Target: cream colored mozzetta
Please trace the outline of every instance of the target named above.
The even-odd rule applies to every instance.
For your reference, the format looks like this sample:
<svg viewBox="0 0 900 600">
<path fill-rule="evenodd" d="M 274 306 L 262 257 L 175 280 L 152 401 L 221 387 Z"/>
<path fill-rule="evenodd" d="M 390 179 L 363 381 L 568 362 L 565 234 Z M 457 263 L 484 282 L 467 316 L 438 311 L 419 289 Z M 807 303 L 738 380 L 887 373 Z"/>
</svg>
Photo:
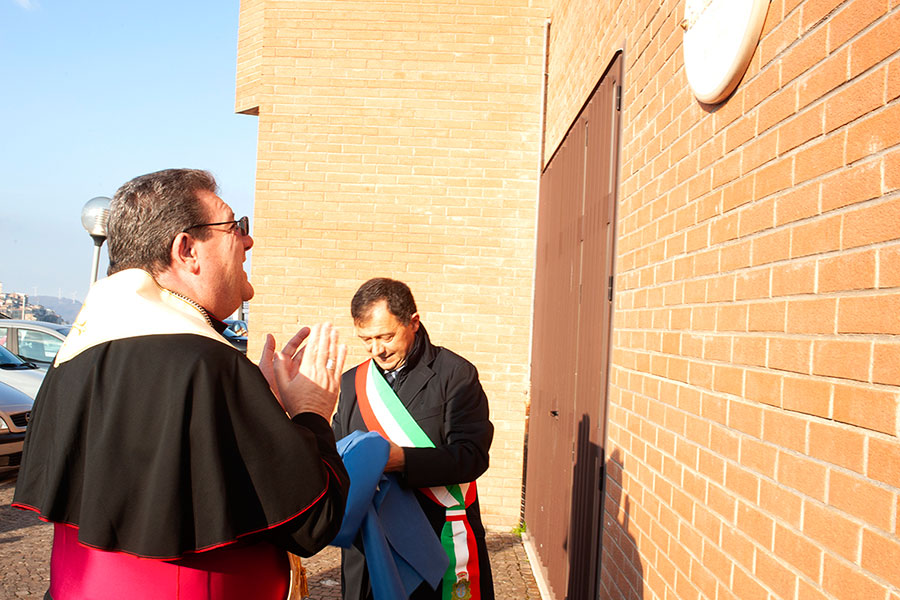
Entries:
<svg viewBox="0 0 900 600">
<path fill-rule="evenodd" d="M 56 366 L 70 360 L 85 350 L 110 341 L 139 336 L 186 333 L 203 336 L 228 345 L 228 341 L 214 330 L 208 318 L 197 303 L 161 287 L 150 274 L 140 269 L 126 269 L 99 280 L 93 284 L 82 308 L 55 359 Z"/>
<path fill-rule="evenodd" d="M 722 101 L 734 90 L 744 73 L 757 46 L 768 8 L 769 0 L 685 0 L 684 19 L 681 24 L 685 31 L 683 40 L 684 60 L 688 82 L 698 100 L 705 103 L 716 103 Z"/>
</svg>

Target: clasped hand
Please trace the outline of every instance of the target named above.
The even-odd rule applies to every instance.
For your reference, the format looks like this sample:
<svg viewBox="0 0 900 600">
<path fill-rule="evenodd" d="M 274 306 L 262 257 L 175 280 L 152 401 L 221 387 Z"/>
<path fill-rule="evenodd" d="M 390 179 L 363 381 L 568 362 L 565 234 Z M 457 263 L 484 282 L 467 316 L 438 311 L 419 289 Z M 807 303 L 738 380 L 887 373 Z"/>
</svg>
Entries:
<svg viewBox="0 0 900 600">
<path fill-rule="evenodd" d="M 259 367 L 283 409 L 292 417 L 303 412 L 313 412 L 330 421 L 340 390 L 340 379 L 347 352 L 346 346 L 338 343 L 338 333 L 329 322 L 302 328 L 291 338 L 280 352 L 275 351 L 276 343 L 273 334 L 267 334 L 266 341 L 260 358 Z M 307 345 L 301 347 L 305 340 Z"/>
</svg>

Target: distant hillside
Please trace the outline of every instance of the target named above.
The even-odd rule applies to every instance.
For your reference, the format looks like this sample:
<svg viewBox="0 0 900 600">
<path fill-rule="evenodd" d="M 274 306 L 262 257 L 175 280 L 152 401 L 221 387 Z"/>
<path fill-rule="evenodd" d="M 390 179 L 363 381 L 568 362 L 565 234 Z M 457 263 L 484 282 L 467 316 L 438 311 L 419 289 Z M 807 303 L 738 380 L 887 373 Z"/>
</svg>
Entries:
<svg viewBox="0 0 900 600">
<path fill-rule="evenodd" d="M 73 323 L 82 305 L 80 302 L 65 298 L 59 298 L 52 296 L 28 296 L 29 304 L 39 304 L 55 312 L 64 319 L 66 323 Z"/>
</svg>

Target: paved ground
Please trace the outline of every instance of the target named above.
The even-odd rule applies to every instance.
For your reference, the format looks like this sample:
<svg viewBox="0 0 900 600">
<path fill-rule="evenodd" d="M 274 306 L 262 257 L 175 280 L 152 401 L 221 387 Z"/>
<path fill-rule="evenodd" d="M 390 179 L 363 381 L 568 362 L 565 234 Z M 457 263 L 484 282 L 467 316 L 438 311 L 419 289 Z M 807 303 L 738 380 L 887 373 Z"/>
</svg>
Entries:
<svg viewBox="0 0 900 600">
<path fill-rule="evenodd" d="M 11 600 L 19 598 L 41 598 L 49 583 L 49 550 L 52 537 L 52 528 L 38 519 L 32 513 L 11 508 L 15 479 L 14 475 L 0 475 L 0 598 Z"/>
<path fill-rule="evenodd" d="M 11 508 L 10 504 L 14 493 L 15 475 L 0 475 L 0 600 L 13 600 L 21 598 L 41 599 L 49 584 L 49 550 L 52 537 L 52 526 L 41 522 L 32 513 Z M 487 540 L 494 577 L 496 596 L 499 600 L 540 600 L 540 595 L 521 541 L 516 535 L 509 533 L 489 532 Z M 340 600 L 339 549 L 329 547 L 315 556 L 302 561 L 307 572 L 310 600 Z"/>
</svg>

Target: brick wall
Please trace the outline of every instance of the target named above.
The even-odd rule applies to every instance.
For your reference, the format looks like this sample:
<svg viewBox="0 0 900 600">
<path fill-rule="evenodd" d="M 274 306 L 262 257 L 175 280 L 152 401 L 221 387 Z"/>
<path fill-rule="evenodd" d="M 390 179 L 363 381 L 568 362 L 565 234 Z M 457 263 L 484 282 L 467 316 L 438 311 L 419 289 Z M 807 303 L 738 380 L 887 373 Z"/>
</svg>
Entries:
<svg viewBox="0 0 900 600">
<path fill-rule="evenodd" d="M 258 107 L 264 90 L 263 83 L 263 73 L 269 61 L 263 59 L 265 55 L 273 55 L 264 44 L 265 34 L 265 0 L 242 0 L 238 36 L 238 57 L 236 73 L 236 113 L 258 114 Z M 271 85 L 267 89 L 271 94 Z"/>
<path fill-rule="evenodd" d="M 525 406 L 527 402 L 535 212 L 539 168 L 544 2 L 435 0 L 428 2 L 323 0 L 297 1 L 243 0 L 238 59 L 237 111 L 259 114 L 258 162 L 252 275 L 257 294 L 251 305 L 250 356 L 259 353 L 262 332 L 274 331 L 283 342 L 300 324 L 332 319 L 351 348 L 350 364 L 363 360 L 362 344 L 354 339 L 348 306 L 354 290 L 370 276 L 390 276 L 407 281 L 415 294 L 424 323 L 434 342 L 462 354 L 477 366 L 487 393 L 496 430 L 489 471 L 478 483 L 486 525 L 508 529 L 519 521 Z"/>
<path fill-rule="evenodd" d="M 681 49 L 684 2 L 672 0 L 557 1 L 552 6 L 546 157 L 550 157 L 618 47 L 624 48 L 625 72 L 612 377 L 609 414 L 607 526 L 603 535 L 603 588 L 608 598 L 824 598 L 898 600 L 900 593 L 900 446 L 897 439 L 900 379 L 900 3 L 896 0 L 772 0 L 758 49 L 736 93 L 720 106 L 703 106 L 694 99 L 686 82 Z"/>
<path fill-rule="evenodd" d="M 754 60 L 733 97 L 713 108 L 695 102 L 686 83 L 681 52 L 681 0 L 396 2 L 243 0 L 238 61 L 238 111 L 260 114 L 253 276 L 258 294 L 251 307 L 254 332 L 273 330 L 284 340 L 299 322 L 333 319 L 351 344 L 353 362 L 362 359 L 346 310 L 357 284 L 374 275 L 396 276 L 411 283 L 432 337 L 472 359 L 482 372 L 498 431 L 489 472 L 481 488 L 487 523 L 506 527 L 518 514 L 523 418 L 527 386 L 544 16 L 552 15 L 545 158 L 552 154 L 617 49 L 623 49 L 625 62 L 608 458 L 603 574 L 606 598 L 900 598 L 900 444 L 897 439 L 900 380 L 900 8 L 899 0 L 773 0 Z"/>
</svg>

